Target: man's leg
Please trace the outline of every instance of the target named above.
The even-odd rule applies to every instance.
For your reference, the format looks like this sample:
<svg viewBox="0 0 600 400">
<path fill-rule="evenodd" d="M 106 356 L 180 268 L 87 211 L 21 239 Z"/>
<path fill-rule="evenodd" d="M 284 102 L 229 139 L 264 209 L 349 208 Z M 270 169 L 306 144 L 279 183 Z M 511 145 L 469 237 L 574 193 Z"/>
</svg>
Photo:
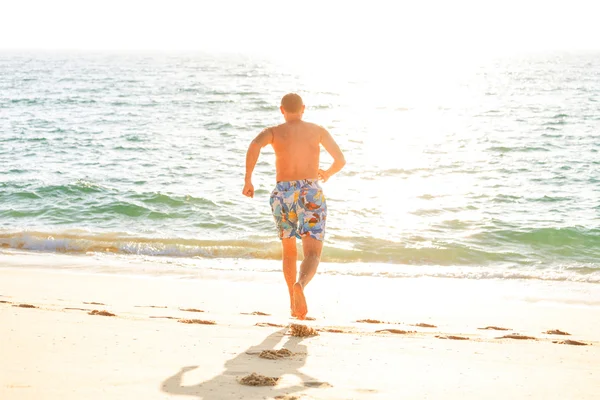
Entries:
<svg viewBox="0 0 600 400">
<path fill-rule="evenodd" d="M 283 256 L 282 258 L 283 262 L 283 272 L 288 289 L 290 298 L 290 303 L 291 315 L 295 317 L 293 295 L 293 286 L 296 281 L 297 275 L 297 257 L 296 236 L 291 238 L 285 238 L 281 240 L 282 244 Z"/>
<path fill-rule="evenodd" d="M 305 319 L 308 311 L 306 301 L 304 294 L 304 289 L 306 286 L 312 279 L 316 273 L 320 259 L 323 246 L 323 241 L 318 240 L 308 236 L 304 236 L 302 239 L 302 243 L 304 258 L 301 264 L 298 280 L 293 287 L 293 296 L 295 316 L 302 320 Z"/>
</svg>

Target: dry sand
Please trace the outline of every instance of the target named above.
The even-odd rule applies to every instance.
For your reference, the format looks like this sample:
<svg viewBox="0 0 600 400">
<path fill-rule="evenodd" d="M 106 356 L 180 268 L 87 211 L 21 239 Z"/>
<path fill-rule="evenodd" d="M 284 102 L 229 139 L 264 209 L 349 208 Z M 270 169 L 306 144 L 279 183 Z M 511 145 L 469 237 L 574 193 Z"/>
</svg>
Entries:
<svg viewBox="0 0 600 400">
<path fill-rule="evenodd" d="M 593 285 L 558 283 L 470 281 L 435 279 L 387 279 L 317 276 L 306 292 L 310 314 L 315 320 L 301 323 L 320 333 L 310 337 L 292 337 L 290 325 L 299 322 L 288 317 L 286 290 L 281 274 L 241 272 L 237 274 L 200 272 L 193 276 L 180 276 L 170 273 L 123 274 L 118 271 L 135 271 L 135 266 L 121 258 L 98 261 L 90 257 L 29 255 L 0 253 L 0 400 L 53 399 L 158 399 L 175 398 L 206 399 L 521 399 L 600 399 L 600 289 Z M 216 323 L 177 323 L 194 316 L 190 310 L 203 310 L 202 321 Z M 249 386 L 239 383 L 247 376 L 250 384 L 275 384 L 271 386 Z M 504 327 L 507 331 L 477 329 L 489 326 Z M 373 324 L 355 322 L 368 319 L 388 322 Z M 551 332 L 557 330 L 570 333 L 568 338 Z M 517 340 L 501 336 L 536 338 Z M 584 343 L 588 345 L 569 345 L 569 341 Z M 281 354 L 266 358 L 260 354 Z"/>
</svg>

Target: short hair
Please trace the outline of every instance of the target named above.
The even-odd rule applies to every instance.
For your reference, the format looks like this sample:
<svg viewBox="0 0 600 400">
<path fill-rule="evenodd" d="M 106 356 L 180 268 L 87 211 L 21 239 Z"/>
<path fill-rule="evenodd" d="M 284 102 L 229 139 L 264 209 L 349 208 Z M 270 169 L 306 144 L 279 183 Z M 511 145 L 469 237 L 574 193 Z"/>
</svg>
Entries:
<svg viewBox="0 0 600 400">
<path fill-rule="evenodd" d="M 286 112 L 291 113 L 296 113 L 300 112 L 303 105 L 303 100 L 298 94 L 292 93 L 284 95 L 281 101 L 281 105 Z"/>
</svg>

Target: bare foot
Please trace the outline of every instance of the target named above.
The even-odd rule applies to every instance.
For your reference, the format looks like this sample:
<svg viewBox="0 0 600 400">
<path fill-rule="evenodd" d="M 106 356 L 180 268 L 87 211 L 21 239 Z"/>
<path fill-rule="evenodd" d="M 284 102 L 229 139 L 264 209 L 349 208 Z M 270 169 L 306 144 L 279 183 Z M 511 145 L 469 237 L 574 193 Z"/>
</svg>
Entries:
<svg viewBox="0 0 600 400">
<path fill-rule="evenodd" d="M 299 283 L 295 283 L 293 287 L 294 301 L 294 316 L 301 320 L 305 320 L 307 313 L 307 306 L 305 297 L 303 291 L 303 286 Z"/>
<path fill-rule="evenodd" d="M 293 298 L 293 290 L 290 294 L 290 309 L 291 317 L 296 317 L 297 315 L 296 316 L 295 306 Z"/>
</svg>

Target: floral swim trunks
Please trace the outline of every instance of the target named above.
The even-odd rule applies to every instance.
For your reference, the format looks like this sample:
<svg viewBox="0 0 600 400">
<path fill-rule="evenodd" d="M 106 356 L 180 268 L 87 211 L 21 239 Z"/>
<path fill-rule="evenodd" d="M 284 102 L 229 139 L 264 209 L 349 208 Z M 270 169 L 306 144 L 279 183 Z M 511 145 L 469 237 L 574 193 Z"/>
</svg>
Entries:
<svg viewBox="0 0 600 400">
<path fill-rule="evenodd" d="M 310 179 L 305 180 L 289 181 L 284 181 L 278 182 L 270 197 L 270 204 L 277 227 L 280 239 L 296 237 L 301 238 L 308 235 L 313 238 L 321 241 L 324 239 L 327 211 L 326 200 L 321 187 L 316 180 Z"/>
</svg>

